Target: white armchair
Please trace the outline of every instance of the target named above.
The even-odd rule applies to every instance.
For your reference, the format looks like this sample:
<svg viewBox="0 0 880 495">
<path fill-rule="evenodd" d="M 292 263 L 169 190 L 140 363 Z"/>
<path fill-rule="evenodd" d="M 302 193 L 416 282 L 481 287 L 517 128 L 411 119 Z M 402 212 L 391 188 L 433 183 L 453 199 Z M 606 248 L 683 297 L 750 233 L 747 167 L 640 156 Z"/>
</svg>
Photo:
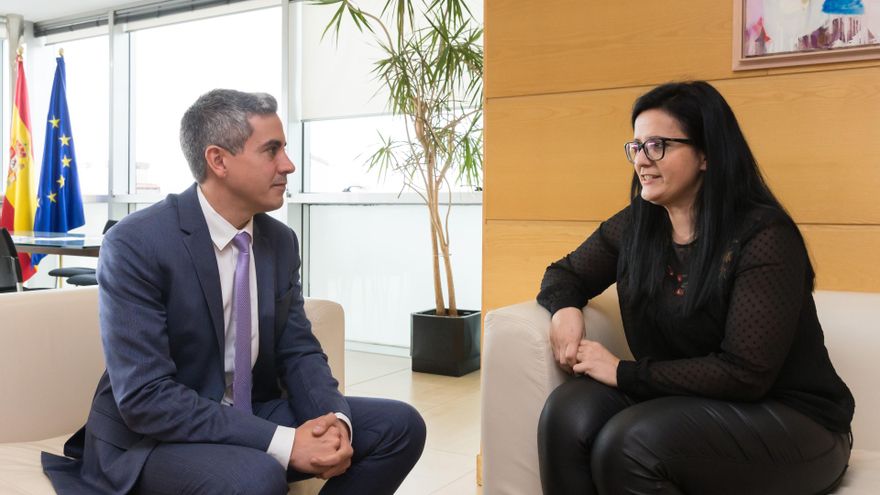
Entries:
<svg viewBox="0 0 880 495">
<path fill-rule="evenodd" d="M 551 315 L 535 302 L 531 301 L 490 311 L 485 318 L 482 372 L 482 456 L 484 495 L 536 495 L 541 493 L 537 449 L 537 423 L 545 401 L 550 392 L 567 378 L 553 360 L 548 337 Z M 880 343 L 880 294 L 833 292 L 817 292 L 815 296 L 829 351 L 838 372 L 851 389 L 856 399 L 856 414 L 853 425 L 855 446 L 847 475 L 836 493 L 846 495 L 868 495 L 880 492 L 880 431 L 874 423 L 880 414 L 880 394 L 876 393 L 875 377 L 880 367 L 877 360 Z M 616 287 L 612 286 L 583 309 L 590 338 L 601 342 L 618 356 L 631 358 L 623 332 L 617 300 Z"/>
<path fill-rule="evenodd" d="M 98 287 L 76 289 L 36 291 L 0 294 L 0 312 L 2 319 L 0 330 L 0 385 L 4 398 L 0 403 L 0 493 L 35 495 L 54 494 L 51 484 L 42 471 L 40 463 L 40 450 L 60 454 L 65 440 L 85 422 L 96 385 L 104 367 L 99 331 L 97 305 Z M 321 343 L 340 388 L 344 388 L 344 317 L 341 305 L 330 301 L 307 299 L 305 305 L 306 313 L 312 324 L 313 331 Z M 320 479 L 291 484 L 291 494 L 304 495 L 317 493 L 323 483 Z"/>
</svg>

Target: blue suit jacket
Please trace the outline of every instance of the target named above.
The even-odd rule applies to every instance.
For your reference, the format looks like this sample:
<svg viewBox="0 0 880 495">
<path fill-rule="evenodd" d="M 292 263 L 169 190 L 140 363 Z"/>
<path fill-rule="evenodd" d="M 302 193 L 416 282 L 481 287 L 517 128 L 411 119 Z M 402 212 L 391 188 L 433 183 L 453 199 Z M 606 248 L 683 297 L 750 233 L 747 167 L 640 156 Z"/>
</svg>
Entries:
<svg viewBox="0 0 880 495">
<path fill-rule="evenodd" d="M 43 467 L 59 493 L 127 493 L 132 488 L 150 451 L 159 442 L 221 443 L 266 450 L 277 426 L 266 420 L 220 404 L 225 390 L 224 359 L 224 324 L 219 277 L 214 249 L 194 186 L 179 195 L 170 195 L 158 204 L 132 214 L 111 229 L 103 241 L 98 269 L 100 322 L 107 369 L 100 380 L 86 425 L 65 444 L 67 459 L 43 453 Z M 253 249 L 258 286 L 259 352 L 253 371 L 253 402 L 261 402 L 287 396 L 299 423 L 332 411 L 352 415 L 306 318 L 298 272 L 300 265 L 297 238 L 287 226 L 262 213 L 254 217 Z"/>
</svg>

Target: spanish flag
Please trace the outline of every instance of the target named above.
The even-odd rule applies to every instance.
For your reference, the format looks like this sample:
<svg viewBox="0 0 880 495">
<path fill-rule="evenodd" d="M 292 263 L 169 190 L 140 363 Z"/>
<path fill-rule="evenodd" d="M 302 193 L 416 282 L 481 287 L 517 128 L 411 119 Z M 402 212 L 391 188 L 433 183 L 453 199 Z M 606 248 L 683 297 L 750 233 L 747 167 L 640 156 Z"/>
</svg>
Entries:
<svg viewBox="0 0 880 495">
<path fill-rule="evenodd" d="M 10 158 L 5 194 L 0 215 L 0 227 L 4 227 L 11 232 L 18 231 L 29 231 L 33 230 L 35 211 L 35 197 L 32 192 L 31 171 L 34 165 L 26 83 L 22 55 L 17 56 L 17 78 L 14 96 L 9 154 Z M 30 255 L 19 252 L 23 280 L 27 280 L 35 273 L 35 269 L 31 264 Z"/>
</svg>

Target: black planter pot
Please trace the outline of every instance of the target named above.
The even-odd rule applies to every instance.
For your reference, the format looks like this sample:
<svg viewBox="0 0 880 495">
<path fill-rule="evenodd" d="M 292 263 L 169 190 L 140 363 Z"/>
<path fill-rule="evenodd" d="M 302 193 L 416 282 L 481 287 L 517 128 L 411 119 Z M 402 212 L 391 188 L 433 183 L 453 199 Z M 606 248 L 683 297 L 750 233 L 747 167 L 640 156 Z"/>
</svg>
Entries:
<svg viewBox="0 0 880 495">
<path fill-rule="evenodd" d="M 459 377 L 480 368 L 480 311 L 459 310 L 458 317 L 437 316 L 434 309 L 411 314 L 411 354 L 413 371 Z"/>
</svg>

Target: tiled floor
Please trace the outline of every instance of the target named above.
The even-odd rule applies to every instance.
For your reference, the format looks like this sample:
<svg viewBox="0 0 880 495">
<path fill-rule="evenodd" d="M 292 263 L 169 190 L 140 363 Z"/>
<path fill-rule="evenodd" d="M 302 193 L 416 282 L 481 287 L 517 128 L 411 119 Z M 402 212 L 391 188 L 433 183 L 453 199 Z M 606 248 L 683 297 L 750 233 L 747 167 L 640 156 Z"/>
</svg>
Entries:
<svg viewBox="0 0 880 495">
<path fill-rule="evenodd" d="M 419 410 L 426 422 L 428 432 L 425 450 L 420 460 L 398 491 L 397 495 L 478 495 L 483 493 L 476 484 L 476 457 L 479 451 L 480 396 L 480 373 L 476 372 L 459 378 L 417 373 L 410 371 L 410 360 L 406 358 L 351 351 L 346 351 L 345 358 L 346 395 L 391 398 L 410 403 Z"/>
</svg>

